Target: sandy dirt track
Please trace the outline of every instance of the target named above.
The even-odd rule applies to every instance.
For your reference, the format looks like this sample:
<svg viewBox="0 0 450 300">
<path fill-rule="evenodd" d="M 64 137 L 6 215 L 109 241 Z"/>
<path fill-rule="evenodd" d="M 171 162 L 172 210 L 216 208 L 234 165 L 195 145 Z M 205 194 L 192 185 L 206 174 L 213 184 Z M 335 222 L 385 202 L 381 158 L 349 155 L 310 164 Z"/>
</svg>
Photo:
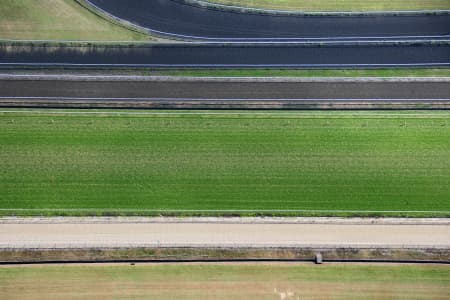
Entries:
<svg viewBox="0 0 450 300">
<path fill-rule="evenodd" d="M 235 224 L 213 223 L 112 223 L 108 224 L 82 223 L 65 223 L 61 224 L 49 223 L 17 223 L 15 224 L 0 224 L 0 248 L 80 248 L 103 247 L 149 247 L 153 246 L 170 247 L 286 247 L 302 246 L 307 247 L 346 247 L 369 248 L 373 247 L 388 248 L 426 248 L 431 247 L 450 248 L 450 225 L 404 225 L 318 224 Z"/>
</svg>

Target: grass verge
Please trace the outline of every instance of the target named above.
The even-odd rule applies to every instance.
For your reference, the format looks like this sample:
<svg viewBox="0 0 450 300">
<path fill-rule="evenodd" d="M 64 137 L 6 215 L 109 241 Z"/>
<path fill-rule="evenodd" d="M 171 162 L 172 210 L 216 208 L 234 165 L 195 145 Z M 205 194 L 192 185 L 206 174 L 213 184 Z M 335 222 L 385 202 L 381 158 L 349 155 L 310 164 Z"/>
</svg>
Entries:
<svg viewBox="0 0 450 300">
<path fill-rule="evenodd" d="M 128 30 L 117 25 L 112 24 L 90 12 L 72 0 L 0 0 L 0 39 L 33 40 L 96 40 L 103 41 L 107 40 L 118 41 L 142 41 L 151 39 L 148 36 Z"/>
<path fill-rule="evenodd" d="M 357 0 L 316 0 L 314 1 L 306 0 L 226 0 L 208 0 L 208 2 L 213 2 L 223 4 L 268 9 L 292 10 L 309 11 L 386 11 L 409 10 L 443 10 L 450 9 L 450 3 L 446 0 L 411 0 L 407 1 L 401 0 L 379 0 L 375 1 Z"/>
<path fill-rule="evenodd" d="M 326 215 L 354 214 L 375 215 L 432 216 L 450 213 L 450 141 L 448 137 L 450 118 L 449 112 L 416 112 L 412 113 L 378 112 L 271 112 L 257 113 L 235 112 L 103 112 L 99 113 L 37 110 L 33 111 L 4 112 L 0 114 L 0 212 L 7 215 L 16 214 L 35 215 L 39 214 L 64 215 L 110 214 L 133 215 L 159 214 L 168 209 L 168 214 L 206 214 L 238 214 L 253 215 L 257 213 L 273 215 L 270 211 L 284 211 L 288 215 L 315 215 L 324 210 Z"/>
<path fill-rule="evenodd" d="M 81 70 L 73 69 L 29 69 L 25 68 L 23 69 L 18 68 L 14 69 L 4 69 L 1 73 L 18 74 L 73 74 L 112 75 L 133 75 L 156 76 L 181 76 L 204 77 L 450 77 L 450 68 L 434 68 L 382 69 L 319 69 L 229 69 L 179 69 L 175 70 L 167 69 L 104 69 L 85 69 Z"/>
<path fill-rule="evenodd" d="M 231 265 L 211 264 L 112 266 L 62 266 L 14 267 L 0 268 L 0 289 L 5 299 L 41 299 L 94 298 L 189 299 L 319 299 L 327 298 L 338 299 L 354 299 L 364 297 L 379 299 L 406 299 L 410 298 L 431 299 L 444 299 L 450 292 L 450 267 L 438 265 L 324 265 L 319 267 L 308 264 L 237 264 Z M 283 293 L 290 298 L 280 298 Z"/>
<path fill-rule="evenodd" d="M 346 248 L 326 249 L 319 249 L 295 247 L 296 248 L 132 248 L 110 249 L 53 249 L 47 250 L 31 249 L 1 249 L 0 254 L 0 262 L 12 264 L 21 262 L 25 263 L 68 262 L 152 262 L 176 262 L 182 261 L 186 262 L 201 261 L 236 261 L 267 260 L 304 261 L 313 262 L 317 251 L 321 253 L 325 262 L 329 262 L 338 260 L 345 261 L 402 261 L 417 262 L 421 261 L 446 262 L 450 261 L 450 251 L 443 249 L 389 249 L 385 248 L 371 249 Z"/>
</svg>

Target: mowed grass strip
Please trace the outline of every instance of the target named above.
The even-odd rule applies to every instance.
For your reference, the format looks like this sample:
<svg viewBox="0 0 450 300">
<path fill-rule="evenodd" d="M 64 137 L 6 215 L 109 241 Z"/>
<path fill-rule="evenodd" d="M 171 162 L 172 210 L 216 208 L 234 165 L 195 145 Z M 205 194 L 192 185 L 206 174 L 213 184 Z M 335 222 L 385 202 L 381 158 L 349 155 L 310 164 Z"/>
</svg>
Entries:
<svg viewBox="0 0 450 300">
<path fill-rule="evenodd" d="M 0 209 L 58 209 L 70 215 L 73 209 L 88 209 L 98 213 L 114 210 L 132 210 L 139 214 L 147 210 L 301 210 L 450 211 L 450 113 L 416 112 L 412 114 L 334 112 L 318 114 L 314 113 L 212 114 L 187 114 L 179 113 L 155 115 L 111 115 L 106 112 L 99 115 L 54 114 L 38 113 L 8 113 L 0 115 Z"/>
<path fill-rule="evenodd" d="M 209 2 L 247 7 L 270 9 L 292 10 L 311 11 L 384 11 L 407 10 L 443 10 L 450 9 L 450 4 L 448 0 L 379 0 L 375 1 L 359 0 L 275 0 L 206 0 Z"/>
<path fill-rule="evenodd" d="M 4 299 L 78 299 L 95 298 L 174 299 L 346 299 L 368 298 L 373 299 L 446 299 L 450 293 L 450 267 L 439 265 L 326 265 L 319 267 L 307 264 L 244 264 L 238 265 L 190 264 L 188 265 L 147 265 L 125 266 L 66 266 L 6 267 L 0 268 L 0 291 Z M 289 298 L 282 298 L 282 294 L 289 294 Z"/>
<path fill-rule="evenodd" d="M 107 40 L 118 41 L 124 41 L 149 40 L 148 36 L 128 30 L 105 20 L 92 13 L 73 0 L 0 0 L 0 39 L 14 39 L 51 40 L 96 40 L 103 41 Z"/>
</svg>

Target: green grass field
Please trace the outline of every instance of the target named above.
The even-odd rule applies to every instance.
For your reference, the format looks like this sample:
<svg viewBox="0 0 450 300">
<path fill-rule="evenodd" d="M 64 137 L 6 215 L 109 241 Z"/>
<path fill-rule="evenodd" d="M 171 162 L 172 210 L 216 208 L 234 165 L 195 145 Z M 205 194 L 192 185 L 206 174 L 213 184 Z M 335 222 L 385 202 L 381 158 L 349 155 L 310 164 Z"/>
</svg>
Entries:
<svg viewBox="0 0 450 300">
<path fill-rule="evenodd" d="M 427 10 L 450 9 L 450 2 L 447 0 L 381 0 L 374 1 L 358 0 L 282 0 L 208 0 L 206 1 L 224 4 L 258 8 L 309 11 L 357 11 L 410 10 Z"/>
<path fill-rule="evenodd" d="M 14 39 L 18 40 L 22 39 L 45 40 L 92 40 L 133 41 L 150 40 L 148 36 L 130 31 L 117 25 L 112 24 L 104 20 L 82 7 L 73 0 L 0 0 L 0 39 Z"/>
<path fill-rule="evenodd" d="M 39 214 L 38 210 L 57 209 L 58 213 L 77 214 L 84 209 L 97 213 L 125 210 L 144 215 L 147 210 L 297 210 L 392 211 L 426 211 L 418 215 L 436 215 L 430 211 L 443 211 L 450 215 L 450 112 L 383 113 L 331 112 L 218 113 L 189 114 L 178 112 L 147 114 L 143 111 L 120 115 L 106 112 L 96 115 L 85 112 L 51 114 L 44 110 L 34 113 L 0 113 L 0 212 L 11 215 L 16 208 L 25 214 Z"/>
<path fill-rule="evenodd" d="M 0 268 L 0 295 L 5 299 L 84 299 L 88 298 L 107 299 L 270 299 L 276 300 L 283 299 L 281 293 L 288 294 L 285 300 L 303 299 L 446 299 L 450 294 L 450 267 L 441 265 L 422 266 L 416 265 L 328 265 L 292 264 L 264 264 L 260 265 L 248 264 L 228 265 L 210 264 L 165 265 L 109 266 L 66 266 L 6 267 Z"/>
</svg>

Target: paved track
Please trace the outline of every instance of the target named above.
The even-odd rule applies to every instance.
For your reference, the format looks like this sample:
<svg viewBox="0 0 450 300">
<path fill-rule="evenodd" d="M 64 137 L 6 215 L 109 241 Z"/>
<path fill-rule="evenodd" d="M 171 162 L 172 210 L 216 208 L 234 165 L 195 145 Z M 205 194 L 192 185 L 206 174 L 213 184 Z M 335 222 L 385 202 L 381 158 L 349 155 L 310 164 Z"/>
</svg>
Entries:
<svg viewBox="0 0 450 300">
<path fill-rule="evenodd" d="M 144 45 L 136 45 L 132 47 L 120 46 L 99 46 L 87 47 L 63 46 L 52 47 L 35 45 L 31 47 L 23 45 L 0 47 L 0 66 L 56 66 L 79 67 L 100 66 L 115 67 L 119 66 L 176 68 L 183 67 L 201 67 L 205 68 L 224 67 L 228 68 L 263 67 L 294 68 L 353 67 L 379 67 L 450 66 L 450 43 L 442 43 L 407 45 L 403 44 L 375 46 L 367 44 L 359 45 L 287 45 L 283 44 L 271 45 L 242 45 L 198 44 Z"/>
<path fill-rule="evenodd" d="M 276 108 L 295 109 L 340 108 L 344 109 L 379 108 L 450 108 L 450 85 L 447 79 L 417 79 L 413 81 L 397 79 L 367 79 L 368 81 L 353 79 L 331 79 L 247 78 L 228 79 L 220 78 L 145 77 L 124 77 L 64 76 L 60 78 L 52 76 L 6 76 L 0 76 L 0 106 L 7 107 L 99 107 L 122 108 Z"/>
<path fill-rule="evenodd" d="M 89 223 L 66 223 L 60 224 L 44 223 L 0 224 L 0 248 L 72 248 L 149 246 L 174 247 L 190 246 L 189 247 L 311 247 L 335 248 L 340 247 L 371 248 L 381 247 L 386 248 L 450 248 L 450 226 L 446 225 L 354 225 L 332 224 L 253 224 L 189 223 L 112 223 L 107 224 Z"/>
<path fill-rule="evenodd" d="M 0 77 L 0 97 L 36 97 L 105 98 L 118 99 L 122 98 L 137 99 L 153 98 L 158 99 L 244 99 L 278 100 L 287 99 L 384 99 L 390 100 L 399 99 L 448 99 L 450 94 L 450 81 L 443 79 L 424 78 L 419 80 L 397 79 L 370 79 L 366 81 L 355 79 L 323 79 L 255 78 L 194 78 L 172 77 L 126 77 L 64 76 L 60 78 L 53 76 L 6 76 Z"/>
<path fill-rule="evenodd" d="M 312 39 L 318 38 L 327 39 L 357 38 L 362 37 L 387 38 L 392 37 L 396 39 L 424 36 L 441 36 L 450 34 L 450 15 L 433 16 L 429 15 L 403 16 L 346 16 L 342 17 L 332 16 L 279 16 L 256 14 L 246 14 L 202 8 L 184 4 L 182 0 L 151 0 L 147 1 L 137 0 L 89 0 L 92 4 L 115 16 L 151 30 L 180 37 L 225 40 L 229 41 L 234 39 L 253 40 Z"/>
</svg>

